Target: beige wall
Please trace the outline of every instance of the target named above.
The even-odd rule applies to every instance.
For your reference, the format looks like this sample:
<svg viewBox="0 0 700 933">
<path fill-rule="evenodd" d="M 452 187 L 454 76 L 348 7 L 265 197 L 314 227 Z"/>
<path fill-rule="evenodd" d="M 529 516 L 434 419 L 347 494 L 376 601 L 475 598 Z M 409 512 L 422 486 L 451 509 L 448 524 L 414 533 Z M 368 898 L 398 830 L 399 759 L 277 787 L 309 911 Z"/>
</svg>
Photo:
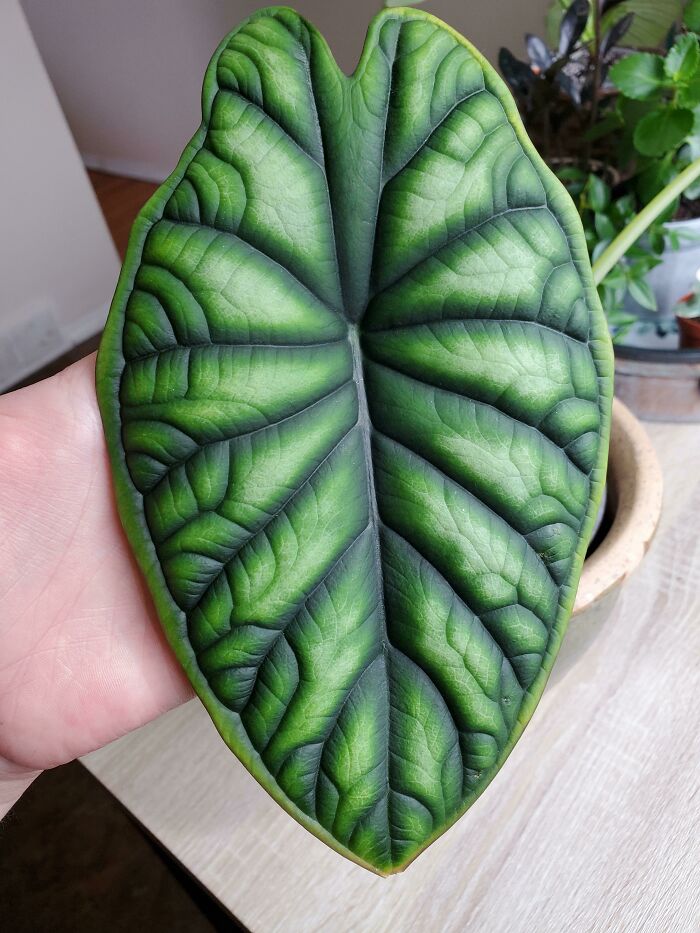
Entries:
<svg viewBox="0 0 700 933">
<path fill-rule="evenodd" d="M 17 0 L 0 0 L 0 189 L 2 193 L 0 219 L 0 389 L 5 388 L 102 328 L 120 268 L 117 255 L 77 150 Z"/>
<path fill-rule="evenodd" d="M 244 17 L 262 4 L 243 0 L 23 0 L 23 5 L 79 147 L 88 162 L 144 177 L 162 178 L 169 172 L 200 119 L 199 93 L 205 67 L 220 39 Z M 524 31 L 542 31 L 543 16 L 549 0 L 435 0 L 422 6 L 456 26 L 494 62 L 501 44 L 521 51 Z M 351 72 L 359 55 L 367 23 L 381 4 L 376 0 L 296 0 L 296 8 L 318 26 L 327 37 L 342 67 Z"/>
</svg>

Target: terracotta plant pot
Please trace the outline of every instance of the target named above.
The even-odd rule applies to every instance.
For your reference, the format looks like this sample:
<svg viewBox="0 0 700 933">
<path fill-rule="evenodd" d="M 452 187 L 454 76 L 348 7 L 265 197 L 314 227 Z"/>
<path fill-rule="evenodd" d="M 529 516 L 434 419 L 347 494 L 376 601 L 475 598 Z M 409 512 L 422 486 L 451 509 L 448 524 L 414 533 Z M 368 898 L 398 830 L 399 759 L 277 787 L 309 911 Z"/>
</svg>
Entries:
<svg viewBox="0 0 700 933">
<path fill-rule="evenodd" d="M 700 349 L 700 318 L 685 317 L 680 315 L 676 315 L 676 319 L 679 331 L 679 341 L 681 349 Z"/>
<path fill-rule="evenodd" d="M 607 484 L 607 493 L 603 520 L 585 560 L 572 617 L 551 680 L 555 681 L 564 674 L 592 643 L 600 627 L 610 615 L 619 597 L 624 583 L 640 564 L 650 544 L 660 519 L 663 487 L 661 470 L 655 451 L 643 426 L 624 404 L 615 398 L 614 402 Z"/>
</svg>

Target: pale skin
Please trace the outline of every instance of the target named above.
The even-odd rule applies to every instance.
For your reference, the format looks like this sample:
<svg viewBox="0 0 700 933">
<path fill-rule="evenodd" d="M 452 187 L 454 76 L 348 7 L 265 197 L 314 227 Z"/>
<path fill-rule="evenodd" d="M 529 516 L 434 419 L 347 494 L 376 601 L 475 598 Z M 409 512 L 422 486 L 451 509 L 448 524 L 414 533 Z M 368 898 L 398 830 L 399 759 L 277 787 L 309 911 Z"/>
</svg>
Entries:
<svg viewBox="0 0 700 933">
<path fill-rule="evenodd" d="M 138 727 L 189 698 L 193 693 L 164 639 L 150 598 L 129 550 L 116 509 L 94 383 L 94 355 L 44 381 L 0 398 L 0 818 L 4 815 L 39 773 L 85 754 Z"/>
</svg>

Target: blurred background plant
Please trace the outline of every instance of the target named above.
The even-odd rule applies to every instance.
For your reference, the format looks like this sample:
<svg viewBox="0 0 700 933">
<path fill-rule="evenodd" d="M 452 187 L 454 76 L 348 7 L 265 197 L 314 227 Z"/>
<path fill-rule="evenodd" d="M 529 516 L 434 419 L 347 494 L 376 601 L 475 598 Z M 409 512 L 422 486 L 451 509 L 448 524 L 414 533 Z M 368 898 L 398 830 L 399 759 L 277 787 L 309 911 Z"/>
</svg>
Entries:
<svg viewBox="0 0 700 933">
<path fill-rule="evenodd" d="M 500 50 L 499 67 L 515 95 L 528 130 L 542 154 L 572 194 L 581 216 L 592 261 L 596 260 L 645 205 L 676 178 L 700 153 L 700 0 L 555 0 L 547 16 L 547 41 L 533 34 L 525 37 L 527 60 L 521 60 L 507 49 Z M 688 221 L 700 216 L 700 184 L 695 183 L 669 205 L 598 287 L 614 335 L 619 341 L 639 321 L 640 311 L 656 311 L 659 303 L 649 274 L 686 241 L 700 236 L 679 225 L 667 226 L 670 220 Z M 671 308 L 661 308 L 666 314 L 656 317 L 653 328 L 661 335 L 676 327 Z"/>
<path fill-rule="evenodd" d="M 602 17 L 601 26 L 604 32 L 610 30 L 614 24 L 632 12 L 634 19 L 626 35 L 625 46 L 629 48 L 646 48 L 662 46 L 671 27 L 679 21 L 683 13 L 684 0 L 617 0 L 617 2 L 607 2 L 601 11 Z M 546 38 L 550 45 L 557 44 L 562 17 L 571 4 L 571 0 L 553 0 L 546 15 Z M 584 40 L 590 40 L 594 34 L 593 15 L 591 9 L 584 33 Z"/>
</svg>

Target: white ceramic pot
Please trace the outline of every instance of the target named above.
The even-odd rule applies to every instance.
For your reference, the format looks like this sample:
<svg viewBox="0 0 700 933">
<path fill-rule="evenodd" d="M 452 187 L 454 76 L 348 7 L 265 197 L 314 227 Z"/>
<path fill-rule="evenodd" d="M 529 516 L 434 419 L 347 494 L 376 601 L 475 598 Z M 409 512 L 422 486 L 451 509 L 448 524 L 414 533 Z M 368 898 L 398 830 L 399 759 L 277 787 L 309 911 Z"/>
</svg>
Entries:
<svg viewBox="0 0 700 933">
<path fill-rule="evenodd" d="M 648 273 L 647 280 L 657 298 L 658 312 L 648 312 L 628 295 L 625 302 L 625 309 L 645 320 L 658 320 L 657 315 L 663 317 L 672 317 L 673 310 L 681 297 L 690 292 L 696 283 L 696 273 L 700 266 L 700 217 L 695 219 L 669 222 L 665 225 L 668 230 L 680 233 L 686 232 L 690 237 L 681 239 L 679 250 L 672 250 L 668 244 L 663 254 L 661 263 Z"/>
</svg>

